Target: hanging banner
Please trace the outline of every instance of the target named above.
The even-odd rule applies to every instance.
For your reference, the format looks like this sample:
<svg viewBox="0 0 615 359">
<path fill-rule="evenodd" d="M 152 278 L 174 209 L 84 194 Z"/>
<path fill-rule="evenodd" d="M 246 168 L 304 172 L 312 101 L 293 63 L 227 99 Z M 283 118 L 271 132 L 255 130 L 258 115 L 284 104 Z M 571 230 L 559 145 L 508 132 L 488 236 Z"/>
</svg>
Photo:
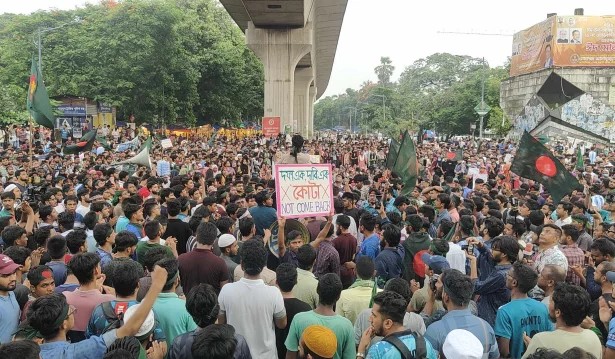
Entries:
<svg viewBox="0 0 615 359">
<path fill-rule="evenodd" d="M 263 117 L 262 122 L 262 130 L 264 137 L 275 137 L 279 135 L 280 131 L 281 122 L 280 117 Z"/>
<path fill-rule="evenodd" d="M 287 218 L 297 218 L 319 216 L 328 216 L 333 208 L 332 169 L 331 164 L 279 164 L 275 166 L 276 199 L 278 215 Z"/>
</svg>

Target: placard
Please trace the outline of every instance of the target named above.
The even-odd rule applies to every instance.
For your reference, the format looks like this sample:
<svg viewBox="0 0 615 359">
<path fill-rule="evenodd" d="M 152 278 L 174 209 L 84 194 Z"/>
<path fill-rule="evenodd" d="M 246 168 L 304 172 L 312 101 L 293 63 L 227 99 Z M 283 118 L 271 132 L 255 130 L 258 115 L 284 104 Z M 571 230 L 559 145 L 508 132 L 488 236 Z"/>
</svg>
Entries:
<svg viewBox="0 0 615 359">
<path fill-rule="evenodd" d="M 262 120 L 262 132 L 264 137 L 275 137 L 279 135 L 280 131 L 281 120 L 280 117 L 263 117 Z"/>
<path fill-rule="evenodd" d="M 162 139 L 161 141 L 161 145 L 163 149 L 171 148 L 172 147 L 172 143 L 170 139 L 166 138 L 168 139 Z"/>
<path fill-rule="evenodd" d="M 279 164 L 275 166 L 276 199 L 278 215 L 287 218 L 297 218 L 317 216 L 325 216 L 329 215 L 333 207 L 332 178 L 332 168 L 330 164 Z"/>
</svg>

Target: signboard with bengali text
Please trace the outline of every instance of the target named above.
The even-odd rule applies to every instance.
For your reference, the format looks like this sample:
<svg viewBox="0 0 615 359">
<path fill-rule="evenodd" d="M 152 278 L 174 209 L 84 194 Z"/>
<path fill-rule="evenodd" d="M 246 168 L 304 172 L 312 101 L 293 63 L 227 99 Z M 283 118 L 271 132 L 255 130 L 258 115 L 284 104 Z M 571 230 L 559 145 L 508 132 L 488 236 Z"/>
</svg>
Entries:
<svg viewBox="0 0 615 359">
<path fill-rule="evenodd" d="M 329 215 L 333 207 L 332 174 L 332 168 L 330 164 L 277 164 L 275 168 L 276 198 L 278 215 L 287 218 L 299 218 L 317 216 L 325 216 Z"/>
<path fill-rule="evenodd" d="M 553 16 L 513 35 L 510 76 L 516 76 L 541 70 L 546 68 L 569 67 L 615 67 L 615 16 Z"/>
<path fill-rule="evenodd" d="M 281 127 L 281 122 L 280 117 L 263 117 L 262 122 L 262 132 L 265 138 L 266 137 L 275 137 L 279 135 Z"/>
</svg>

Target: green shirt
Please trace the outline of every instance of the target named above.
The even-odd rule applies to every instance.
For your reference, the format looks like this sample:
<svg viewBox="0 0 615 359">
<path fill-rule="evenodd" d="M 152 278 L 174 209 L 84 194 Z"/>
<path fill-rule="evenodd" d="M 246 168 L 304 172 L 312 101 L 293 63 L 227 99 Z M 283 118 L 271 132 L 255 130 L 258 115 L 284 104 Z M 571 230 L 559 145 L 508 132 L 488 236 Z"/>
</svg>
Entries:
<svg viewBox="0 0 615 359">
<path fill-rule="evenodd" d="M 197 326 L 189 313 L 187 312 L 185 300 L 181 300 L 176 293 L 160 293 L 157 298 L 153 306 L 156 318 L 166 335 L 167 347 L 170 348 L 175 338 L 180 335 L 197 329 Z"/>
<path fill-rule="evenodd" d="M 302 301 L 308 304 L 313 309 L 317 306 L 318 302 L 318 295 L 316 289 L 317 289 L 318 281 L 312 272 L 304 270 L 297 268 L 297 284 L 293 288 L 292 292 L 293 296 Z"/>
<path fill-rule="evenodd" d="M 136 253 L 137 257 L 137 261 L 142 265 L 144 265 L 144 258 L 146 253 L 151 249 L 161 247 L 165 248 L 168 255 L 172 258 L 174 257 L 173 253 L 169 247 L 156 243 L 150 243 L 147 241 L 139 241 L 137 245 Z"/>
<path fill-rule="evenodd" d="M 300 338 L 304 330 L 311 325 L 322 325 L 330 329 L 335 333 L 337 340 L 337 350 L 333 358 L 334 359 L 356 358 L 356 350 L 354 336 L 354 328 L 351 322 L 347 319 L 339 315 L 329 316 L 320 315 L 313 311 L 297 313 L 293 318 L 285 344 L 287 350 L 297 352 Z"/>
</svg>

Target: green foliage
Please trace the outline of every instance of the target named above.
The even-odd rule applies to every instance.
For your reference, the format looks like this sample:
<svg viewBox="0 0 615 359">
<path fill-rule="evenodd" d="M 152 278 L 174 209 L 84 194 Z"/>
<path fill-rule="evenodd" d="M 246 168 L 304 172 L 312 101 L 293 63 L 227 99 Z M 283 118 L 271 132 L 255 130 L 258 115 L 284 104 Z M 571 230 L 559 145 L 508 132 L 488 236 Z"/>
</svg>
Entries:
<svg viewBox="0 0 615 359">
<path fill-rule="evenodd" d="M 381 132 L 390 135 L 396 135 L 406 130 L 433 129 L 444 135 L 471 134 L 471 124 L 476 124 L 478 129 L 479 116 L 474 112 L 474 107 L 480 102 L 482 81 L 485 80 L 485 102 L 493 109 L 485 118 L 486 128 L 490 128 L 500 135 L 506 133 L 511 126 L 507 119 L 502 127 L 502 111 L 499 105 L 499 92 L 500 82 L 508 77 L 508 70 L 504 67 L 490 68 L 482 59 L 443 53 L 437 53 L 416 61 L 404 69 L 397 83 L 390 83 L 383 67 L 390 69 L 390 74 L 394 68 L 388 57 L 381 57 L 381 63 L 375 70 L 380 83 L 364 82 L 358 90 L 348 89 L 345 94 L 323 98 L 315 106 L 315 128 L 331 128 L 340 124 L 348 129 L 348 110 L 343 109 L 350 106 L 357 107 L 360 126 L 359 130 L 370 133 Z"/>
<path fill-rule="evenodd" d="M 25 90 L 27 86 L 29 58 L 37 51 L 33 40 L 37 39 L 38 29 L 62 27 L 42 34 L 43 73 L 50 96 L 70 95 L 87 97 L 117 106 L 119 118 L 128 118 L 132 113 L 139 122 L 163 121 L 170 124 L 177 120 L 192 123 L 199 119 L 218 121 L 225 119 L 256 119 L 262 116 L 263 72 L 261 62 L 245 47 L 243 35 L 224 9 L 215 0 L 127 0 L 119 3 L 109 2 L 68 11 L 37 12 L 29 15 L 0 14 L 0 87 L 15 86 L 23 90 L 23 96 L 16 105 L 25 107 Z"/>
</svg>

